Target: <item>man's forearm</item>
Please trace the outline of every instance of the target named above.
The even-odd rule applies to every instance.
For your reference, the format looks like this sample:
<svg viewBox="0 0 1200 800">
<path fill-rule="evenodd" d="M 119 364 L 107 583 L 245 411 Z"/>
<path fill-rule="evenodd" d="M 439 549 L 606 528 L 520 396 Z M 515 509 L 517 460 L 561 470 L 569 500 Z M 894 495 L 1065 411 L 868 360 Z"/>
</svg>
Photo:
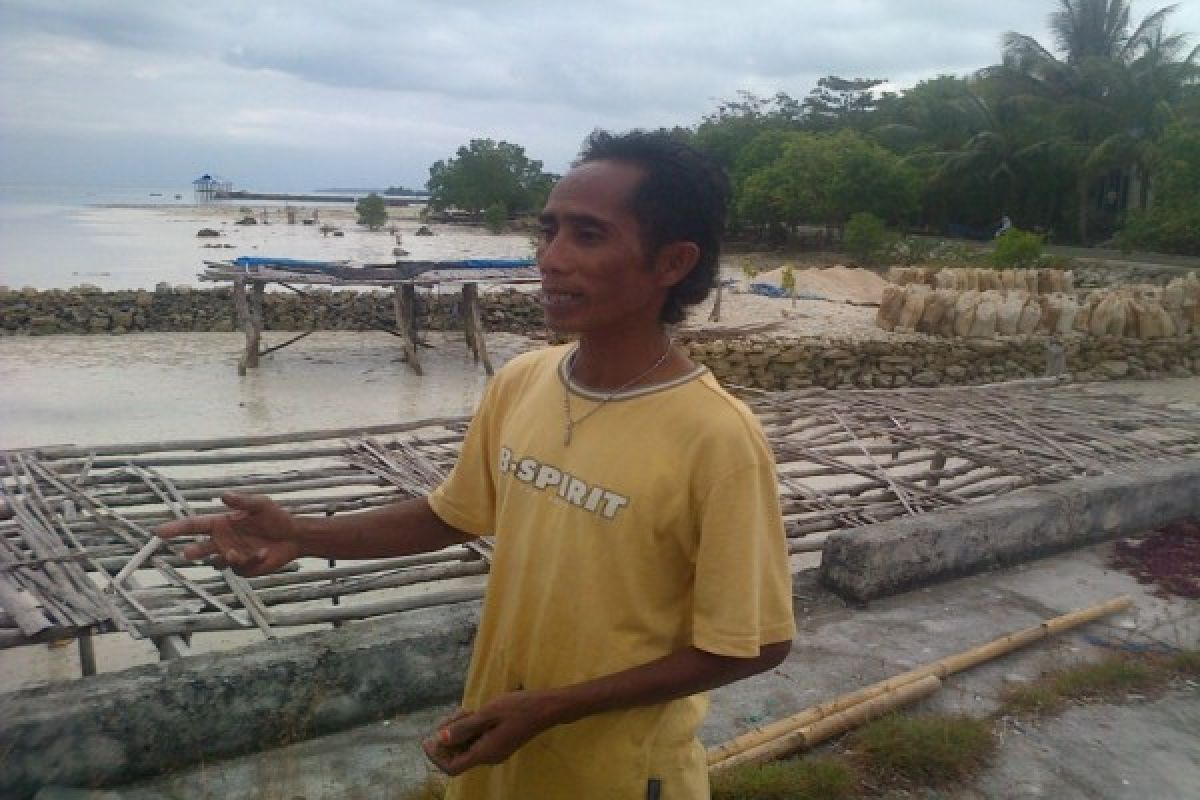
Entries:
<svg viewBox="0 0 1200 800">
<path fill-rule="evenodd" d="M 756 657 L 733 657 L 717 655 L 693 647 L 689 647 L 643 665 L 578 684 L 546 691 L 547 712 L 550 725 L 567 723 L 598 713 L 661 703 L 716 688 L 773 668 L 782 662 L 790 650 L 791 641 L 764 645 Z"/>
<path fill-rule="evenodd" d="M 776 666 L 786 657 L 792 643 L 788 641 L 763 646 L 758 656 L 746 658 L 720 656 L 693 648 L 686 648 L 646 664 L 575 685 L 553 689 L 511 692 L 493 699 L 477 710 L 457 714 L 423 744 L 426 754 L 446 772 L 453 775 L 482 764 L 501 763 L 531 738 L 550 728 L 599 713 L 662 703 L 733 682 Z"/>
<path fill-rule="evenodd" d="M 447 524 L 433 512 L 425 498 L 415 498 L 368 511 L 324 517 L 296 517 L 297 540 L 304 556 L 343 559 L 360 559 L 394 557 L 433 551 L 470 540 L 471 536 Z"/>
</svg>

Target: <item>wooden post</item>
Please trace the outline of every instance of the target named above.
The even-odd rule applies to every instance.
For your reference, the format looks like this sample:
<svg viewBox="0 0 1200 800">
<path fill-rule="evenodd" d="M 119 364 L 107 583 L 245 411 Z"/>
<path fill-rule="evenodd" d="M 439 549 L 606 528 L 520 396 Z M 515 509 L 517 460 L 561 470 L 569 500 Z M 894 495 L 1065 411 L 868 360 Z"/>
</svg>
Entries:
<svg viewBox="0 0 1200 800">
<path fill-rule="evenodd" d="M 495 373 L 488 354 L 482 324 L 478 289 L 478 285 L 473 282 L 463 284 L 462 297 L 462 311 L 464 328 L 467 333 L 467 342 L 473 353 L 476 362 L 482 361 L 486 374 L 490 376 Z"/>
<path fill-rule="evenodd" d="M 257 369 L 261 353 L 260 349 L 261 335 L 265 328 L 264 294 L 265 290 L 265 281 L 253 281 L 251 284 L 250 305 L 251 316 L 254 324 L 254 335 L 252 361 L 247 365 Z"/>
<path fill-rule="evenodd" d="M 939 472 L 945 468 L 946 464 L 946 455 L 944 451 L 938 450 L 931 460 L 929 468 L 932 471 Z M 927 481 L 928 488 L 936 488 L 942 479 L 937 475 L 932 475 Z"/>
<path fill-rule="evenodd" d="M 95 675 L 96 673 L 96 662 L 94 644 L 91 630 L 85 630 L 80 633 L 77 640 L 81 671 L 81 675 L 85 677 Z"/>
<path fill-rule="evenodd" d="M 410 366 L 417 375 L 423 375 L 423 371 L 419 363 L 417 352 L 417 343 L 415 307 L 415 286 L 410 283 L 395 285 L 394 292 L 394 306 L 398 330 L 402 335 L 401 339 L 406 360 Z"/>
<path fill-rule="evenodd" d="M 723 286 L 719 281 L 716 288 L 716 294 L 713 306 L 708 319 L 711 322 L 720 322 L 721 304 L 723 293 Z"/>
<path fill-rule="evenodd" d="M 245 375 L 249 364 L 249 357 L 252 335 L 252 320 L 245 288 L 245 278 L 239 277 L 233 280 L 233 300 L 238 327 L 243 331 L 246 337 L 246 341 L 243 352 L 238 364 L 238 375 Z"/>
</svg>

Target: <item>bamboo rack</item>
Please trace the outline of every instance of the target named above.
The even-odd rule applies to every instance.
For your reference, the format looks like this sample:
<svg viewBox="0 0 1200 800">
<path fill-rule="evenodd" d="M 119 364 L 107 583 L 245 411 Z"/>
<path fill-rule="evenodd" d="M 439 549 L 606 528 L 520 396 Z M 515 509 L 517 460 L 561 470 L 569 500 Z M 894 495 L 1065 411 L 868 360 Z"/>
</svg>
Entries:
<svg viewBox="0 0 1200 800">
<path fill-rule="evenodd" d="M 153 526 L 183 515 L 221 512 L 220 494 L 230 489 L 269 494 L 292 513 L 326 515 L 366 509 L 426 493 L 443 479 L 457 458 L 469 418 L 444 417 L 369 428 L 95 446 L 63 445 L 0 452 L 0 648 L 94 632 L 126 631 L 132 637 L 171 637 L 195 632 L 255 629 L 270 637 L 296 625 L 327 624 L 478 598 L 484 589 L 492 551 L 486 540 L 415 558 L 334 564 L 307 560 L 282 573 L 248 580 L 182 559 L 183 542 L 156 543 Z M 747 394 L 745 400 L 760 419 L 776 456 L 789 554 L 814 554 L 833 532 L 974 502 L 1021 488 L 1136 468 L 1149 462 L 1195 458 L 1200 452 L 1200 414 L 1168 409 L 1090 390 L 1038 381 L 982 387 L 892 391 L 822 390 Z"/>
</svg>

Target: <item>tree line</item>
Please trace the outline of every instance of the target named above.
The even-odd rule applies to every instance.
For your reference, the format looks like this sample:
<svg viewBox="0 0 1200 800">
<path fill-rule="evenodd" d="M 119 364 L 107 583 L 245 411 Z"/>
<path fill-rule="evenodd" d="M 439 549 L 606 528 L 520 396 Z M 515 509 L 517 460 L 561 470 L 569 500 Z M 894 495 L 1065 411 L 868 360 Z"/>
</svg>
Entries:
<svg viewBox="0 0 1200 800">
<path fill-rule="evenodd" d="M 1003 37 L 1001 61 L 966 77 L 939 75 L 901 92 L 880 91 L 886 80 L 827 76 L 802 100 L 782 91 L 768 97 L 744 92 L 720 104 L 695 125 L 671 130 L 725 166 L 734 188 L 729 232 L 779 243 L 807 225 L 841 229 L 854 214 L 866 212 L 900 229 L 987 238 L 1005 216 L 1018 228 L 1038 232 L 1056 242 L 1087 244 L 1114 242 L 1121 247 L 1200 254 L 1200 46 L 1188 50 L 1189 36 L 1169 30 L 1172 5 L 1134 21 L 1128 0 L 1059 0 L 1049 17 L 1054 41 L 1048 45 L 1013 31 Z M 537 211 L 556 178 L 515 144 L 476 139 L 430 169 L 430 206 L 493 216 Z"/>
</svg>

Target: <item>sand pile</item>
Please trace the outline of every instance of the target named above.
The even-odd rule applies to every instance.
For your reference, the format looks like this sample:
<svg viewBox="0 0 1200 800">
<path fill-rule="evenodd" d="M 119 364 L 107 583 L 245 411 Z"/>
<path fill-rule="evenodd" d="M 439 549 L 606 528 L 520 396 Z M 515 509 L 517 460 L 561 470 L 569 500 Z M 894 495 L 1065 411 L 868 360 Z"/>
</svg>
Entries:
<svg viewBox="0 0 1200 800">
<path fill-rule="evenodd" d="M 864 269 L 839 266 L 825 268 L 793 269 L 796 294 L 809 293 L 818 294 L 830 300 L 868 305 L 880 305 L 882 298 L 883 288 L 888 285 L 887 281 L 875 273 Z M 782 286 L 783 274 L 788 264 L 776 269 L 756 275 L 752 282 Z"/>
</svg>

